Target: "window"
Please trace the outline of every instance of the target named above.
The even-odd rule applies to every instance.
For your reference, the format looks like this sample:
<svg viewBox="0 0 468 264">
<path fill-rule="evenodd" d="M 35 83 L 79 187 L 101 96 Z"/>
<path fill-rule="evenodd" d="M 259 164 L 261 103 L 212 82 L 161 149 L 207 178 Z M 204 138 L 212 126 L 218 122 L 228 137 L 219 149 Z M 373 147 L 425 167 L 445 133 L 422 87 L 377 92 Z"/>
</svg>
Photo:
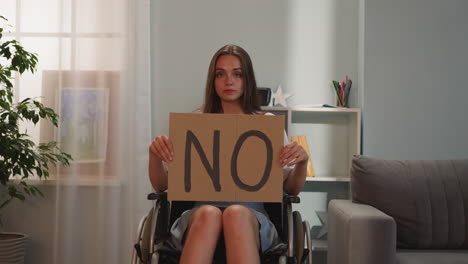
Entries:
<svg viewBox="0 0 468 264">
<path fill-rule="evenodd" d="M 106 140 L 106 153 L 93 160 L 81 159 L 73 163 L 70 168 L 60 168 L 60 174 L 55 174 L 51 170 L 51 179 L 56 175 L 67 178 L 72 170 L 82 179 L 91 179 L 99 174 L 112 178 L 114 174 L 109 163 L 113 161 L 111 145 L 107 143 L 114 139 L 102 133 L 105 126 L 106 132 L 113 129 L 116 124 L 116 118 L 112 115 L 117 97 L 123 58 L 123 33 L 125 32 L 124 7 L 124 1 L 102 0 L 98 1 L 92 0 L 2 0 L 1 15 L 6 17 L 11 25 L 11 32 L 5 34 L 7 38 L 15 39 L 22 43 L 27 50 L 38 54 L 39 61 L 37 71 L 33 74 L 25 73 L 14 81 L 16 92 L 16 102 L 28 97 L 33 97 L 42 102 L 47 106 L 54 108 L 57 113 L 62 112 L 59 102 L 66 95 L 84 93 L 96 95 L 96 101 L 88 101 L 81 104 L 91 109 L 107 109 L 108 113 L 101 111 L 106 117 L 98 120 L 105 123 L 100 130 L 98 137 Z M 40 122 L 37 126 L 27 123 L 22 126 L 36 143 L 53 140 L 59 141 L 59 131 L 46 122 Z M 100 102 L 107 102 L 107 106 L 103 108 Z M 94 102 L 95 106 L 88 106 Z"/>
</svg>

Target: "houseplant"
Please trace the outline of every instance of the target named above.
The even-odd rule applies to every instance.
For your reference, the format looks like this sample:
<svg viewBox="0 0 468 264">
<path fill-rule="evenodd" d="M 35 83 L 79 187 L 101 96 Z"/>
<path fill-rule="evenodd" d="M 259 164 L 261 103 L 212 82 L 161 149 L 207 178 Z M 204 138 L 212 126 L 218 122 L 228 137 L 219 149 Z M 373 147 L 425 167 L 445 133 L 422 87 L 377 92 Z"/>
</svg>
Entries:
<svg viewBox="0 0 468 264">
<path fill-rule="evenodd" d="M 34 185 L 28 185 L 27 180 L 31 177 L 47 178 L 49 174 L 49 166 L 58 164 L 69 165 L 70 155 L 61 151 L 55 142 L 40 143 L 36 145 L 25 131 L 21 131 L 19 122 L 32 122 L 36 124 L 42 119 L 52 122 L 54 126 L 58 126 L 58 116 L 53 109 L 45 107 L 41 102 L 31 98 L 26 98 L 18 103 L 14 102 L 14 89 L 12 81 L 16 73 L 22 74 L 26 71 L 35 72 L 38 60 L 37 55 L 24 50 L 23 46 L 15 40 L 4 41 L 3 35 L 7 19 L 0 15 L 0 222 L 2 210 L 12 199 L 18 199 L 23 201 L 28 197 L 43 196 L 42 192 Z M 26 235 L 0 232 L 0 263 L 21 263 L 24 256 L 17 255 L 18 250 L 13 249 L 5 244 L 7 239 L 17 244 L 18 240 L 26 241 Z M 14 254 L 15 261 L 5 259 L 8 252 L 2 252 L 2 248 L 7 249 Z"/>
</svg>

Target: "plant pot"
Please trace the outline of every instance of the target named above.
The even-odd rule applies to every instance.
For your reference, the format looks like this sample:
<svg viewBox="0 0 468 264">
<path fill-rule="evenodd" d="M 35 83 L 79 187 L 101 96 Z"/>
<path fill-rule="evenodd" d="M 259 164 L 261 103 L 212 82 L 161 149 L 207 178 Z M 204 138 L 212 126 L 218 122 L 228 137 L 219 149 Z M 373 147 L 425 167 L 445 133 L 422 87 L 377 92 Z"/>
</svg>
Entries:
<svg viewBox="0 0 468 264">
<path fill-rule="evenodd" d="M 24 258 L 26 251 L 28 236 L 24 234 L 18 233 L 0 232 L 0 263 L 9 264 L 24 264 Z"/>
</svg>

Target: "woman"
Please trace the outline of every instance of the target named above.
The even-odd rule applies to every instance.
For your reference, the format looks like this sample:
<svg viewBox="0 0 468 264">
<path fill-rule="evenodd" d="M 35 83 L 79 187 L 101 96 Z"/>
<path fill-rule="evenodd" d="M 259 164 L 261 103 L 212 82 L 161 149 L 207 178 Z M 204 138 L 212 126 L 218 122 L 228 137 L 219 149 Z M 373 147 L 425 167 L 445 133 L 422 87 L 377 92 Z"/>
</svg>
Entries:
<svg viewBox="0 0 468 264">
<path fill-rule="evenodd" d="M 273 225 L 269 220 L 263 208 L 263 203 L 207 203 L 198 202 L 193 209 L 185 212 L 174 224 L 171 230 L 173 235 L 169 243 L 176 248 L 183 248 L 180 263 L 211 263 L 220 233 L 223 232 L 226 249 L 226 255 L 228 263 L 260 263 L 259 251 L 263 252 L 280 241 Z M 226 45 L 216 52 L 211 61 L 208 72 L 203 113 L 248 114 L 261 114 L 257 99 L 256 83 L 251 59 L 245 50 L 238 46 L 232 45 Z M 284 167 L 290 167 L 284 178 L 284 191 L 290 194 L 298 195 L 305 181 L 306 170 L 308 157 L 304 149 L 296 141 L 288 144 L 282 149 L 278 162 Z M 150 180 L 155 190 L 161 192 L 167 190 L 167 172 L 165 168 L 165 163 L 171 162 L 173 157 L 173 145 L 167 136 L 162 135 L 155 138 L 150 147 L 150 157 L 149 168 Z"/>
</svg>

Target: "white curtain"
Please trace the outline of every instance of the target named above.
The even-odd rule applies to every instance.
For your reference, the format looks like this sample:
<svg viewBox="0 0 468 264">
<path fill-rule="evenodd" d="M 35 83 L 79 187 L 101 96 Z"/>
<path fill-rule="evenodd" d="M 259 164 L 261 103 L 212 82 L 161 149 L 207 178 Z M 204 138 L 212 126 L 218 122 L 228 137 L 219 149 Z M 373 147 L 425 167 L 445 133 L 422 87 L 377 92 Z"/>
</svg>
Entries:
<svg viewBox="0 0 468 264">
<path fill-rule="evenodd" d="M 25 125 L 35 141 L 58 140 L 64 150 L 72 154 L 75 159 L 69 168 L 58 167 L 48 181 L 33 181 L 45 194 L 46 198 L 32 198 L 23 203 L 14 201 L 4 214 L 5 230 L 28 233 L 30 240 L 25 263 L 68 263 L 129 263 L 139 218 L 152 206 L 145 197 L 151 190 L 147 170 L 148 146 L 151 140 L 150 85 L 150 59 L 149 0 L 50 0 L 46 1 L 24 0 L 13 1 L 7 0 L 5 7 L 13 27 L 10 37 L 18 39 L 28 50 L 38 53 L 39 65 L 37 73 L 24 75 L 16 81 L 17 100 L 27 97 L 43 96 L 43 103 L 54 108 L 62 117 L 58 130 L 42 122 L 37 126 Z"/>
</svg>

